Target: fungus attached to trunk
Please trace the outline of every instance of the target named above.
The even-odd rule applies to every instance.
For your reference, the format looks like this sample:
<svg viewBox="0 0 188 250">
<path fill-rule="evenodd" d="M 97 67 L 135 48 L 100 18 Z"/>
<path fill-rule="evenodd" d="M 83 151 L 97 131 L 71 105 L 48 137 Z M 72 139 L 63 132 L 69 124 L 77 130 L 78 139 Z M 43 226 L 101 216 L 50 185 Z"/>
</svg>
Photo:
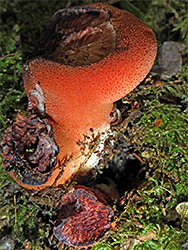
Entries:
<svg viewBox="0 0 188 250">
<path fill-rule="evenodd" d="M 56 185 L 64 184 L 73 179 L 76 174 L 84 170 L 83 166 L 87 158 L 86 156 L 90 151 L 90 143 L 95 141 L 108 130 L 117 115 L 113 105 L 114 102 L 126 95 L 131 91 L 141 82 L 151 69 L 155 58 L 157 49 L 155 36 L 152 30 L 140 20 L 127 11 L 118 9 L 105 3 L 99 3 L 79 7 L 75 7 L 68 9 L 60 10 L 54 14 L 47 24 L 35 52 L 33 60 L 27 62 L 24 68 L 24 85 L 28 97 L 37 84 L 39 85 L 43 92 L 46 111 L 45 117 L 51 126 L 54 133 L 55 140 L 59 148 L 59 153 L 57 157 L 57 163 L 53 177 Z M 40 188 L 51 185 L 52 179 Z M 36 188 L 32 184 L 30 188 Z M 92 165 L 91 161 L 88 165 Z"/>
<path fill-rule="evenodd" d="M 107 203 L 103 194 L 99 191 L 95 189 L 87 188 L 83 186 L 74 186 L 67 194 L 63 195 L 58 205 L 58 219 L 56 225 L 54 229 L 54 233 L 57 239 L 63 243 L 76 247 L 86 247 L 92 245 L 96 242 L 100 240 L 110 228 L 111 223 L 113 218 L 113 212 L 111 208 Z"/>
</svg>

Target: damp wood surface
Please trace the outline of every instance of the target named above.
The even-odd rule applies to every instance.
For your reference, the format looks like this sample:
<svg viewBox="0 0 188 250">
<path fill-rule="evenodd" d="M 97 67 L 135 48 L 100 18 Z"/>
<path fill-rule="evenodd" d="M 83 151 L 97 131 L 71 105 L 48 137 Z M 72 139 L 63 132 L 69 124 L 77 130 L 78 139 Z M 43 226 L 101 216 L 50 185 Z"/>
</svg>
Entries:
<svg viewBox="0 0 188 250">
<path fill-rule="evenodd" d="M 188 84 L 187 47 L 177 55 L 177 60 L 182 60 L 181 72 L 175 73 L 167 79 L 163 79 L 155 73 L 149 74 L 143 82 L 132 92 L 124 98 L 116 103 L 123 116 L 122 124 L 113 128 L 117 133 L 113 148 L 110 143 L 106 142 L 109 154 L 102 161 L 98 171 L 100 178 L 109 177 L 116 183 L 120 198 L 120 202 L 114 205 L 114 221 L 111 229 L 105 236 L 102 241 L 93 246 L 91 250 L 132 249 L 175 249 L 182 249 L 188 240 L 187 233 L 188 229 L 187 212 L 188 189 L 187 185 L 188 179 L 188 125 Z M 62 8 L 91 3 L 96 1 L 8 1 L 2 0 L 1 5 L 1 53 L 0 64 L 1 68 L 0 95 L 0 141 L 4 132 L 19 111 L 23 116 L 26 112 L 27 100 L 23 87 L 22 72 L 22 66 L 32 52 L 44 25 L 51 16 L 58 10 Z M 43 191 L 29 191 L 18 186 L 4 170 L 2 157 L 0 159 L 0 249 L 38 250 L 43 249 L 58 250 L 58 241 L 53 235 L 53 222 L 57 219 L 55 205 L 60 197 L 76 183 L 71 184 L 65 191 L 60 188 L 50 188 Z M 187 29 L 188 16 L 186 12 L 186 1 L 167 0 L 139 1 L 129 1 L 110 1 L 116 7 L 129 11 L 148 24 L 154 31 L 157 37 L 158 49 L 166 41 L 178 42 L 185 45 L 188 38 Z M 61 244 L 60 249 L 75 249 Z"/>
</svg>

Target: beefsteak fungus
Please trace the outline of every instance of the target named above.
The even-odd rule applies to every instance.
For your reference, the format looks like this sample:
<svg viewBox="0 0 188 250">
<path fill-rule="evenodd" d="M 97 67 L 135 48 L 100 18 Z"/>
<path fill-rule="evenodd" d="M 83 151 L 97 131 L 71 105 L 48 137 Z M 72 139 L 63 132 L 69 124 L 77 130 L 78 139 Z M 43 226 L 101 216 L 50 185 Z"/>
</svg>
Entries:
<svg viewBox="0 0 188 250">
<path fill-rule="evenodd" d="M 155 60 L 157 48 L 156 38 L 151 28 L 129 12 L 118 9 L 106 3 L 97 3 L 78 7 L 74 7 L 57 11 L 47 24 L 34 54 L 34 58 L 25 64 L 23 76 L 25 89 L 32 105 L 28 108 L 29 120 L 24 118 L 21 127 L 17 124 L 20 132 L 19 142 L 23 134 L 26 146 L 19 148 L 19 143 L 14 143 L 15 136 L 11 137 L 11 128 L 10 135 L 3 142 L 3 148 L 2 152 L 5 159 L 5 166 L 12 175 L 22 186 L 33 189 L 62 184 L 72 181 L 75 176 L 93 166 L 93 160 L 86 162 L 91 151 L 90 144 L 105 137 L 104 132 L 108 131 L 111 123 L 115 121 L 117 112 L 114 108 L 113 103 L 133 90 L 148 74 Z M 36 136 L 36 140 L 28 144 L 28 134 Z M 41 176 L 35 183 L 32 170 L 36 176 L 39 172 Z M 20 116 L 18 116 L 16 123 L 20 122 Z M 45 107 L 41 113 L 41 105 Z M 33 157 L 37 155 L 37 159 L 33 161 Z M 103 149 L 99 146 L 98 153 Z M 21 163 L 18 169 L 18 159 Z M 48 129 L 40 128 L 45 125 Z M 48 164 L 47 167 L 40 164 Z M 33 95 L 34 99 L 30 100 Z M 35 95 L 31 94 L 35 91 Z M 43 140 L 45 136 L 45 144 Z"/>
</svg>

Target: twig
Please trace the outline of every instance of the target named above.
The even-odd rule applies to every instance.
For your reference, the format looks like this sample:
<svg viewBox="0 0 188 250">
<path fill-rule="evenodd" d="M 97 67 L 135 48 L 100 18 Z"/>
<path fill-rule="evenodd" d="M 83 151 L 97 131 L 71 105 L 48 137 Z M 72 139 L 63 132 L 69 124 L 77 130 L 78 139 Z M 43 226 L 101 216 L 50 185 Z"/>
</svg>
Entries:
<svg viewBox="0 0 188 250">
<path fill-rule="evenodd" d="M 5 55 L 1 57 L 0 58 L 1 60 L 5 58 L 9 57 L 20 54 L 18 53 L 12 53 Z"/>
<path fill-rule="evenodd" d="M 14 194 L 14 201 L 15 215 L 15 226 L 17 226 L 17 214 L 16 201 L 16 196 Z"/>
</svg>

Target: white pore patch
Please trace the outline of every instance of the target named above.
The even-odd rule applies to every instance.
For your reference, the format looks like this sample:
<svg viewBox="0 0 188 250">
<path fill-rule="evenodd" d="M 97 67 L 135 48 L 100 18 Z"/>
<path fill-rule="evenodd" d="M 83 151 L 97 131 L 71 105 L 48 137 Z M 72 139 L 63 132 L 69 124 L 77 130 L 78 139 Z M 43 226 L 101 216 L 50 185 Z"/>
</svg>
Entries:
<svg viewBox="0 0 188 250">
<path fill-rule="evenodd" d="M 85 159 L 81 164 L 81 166 L 79 172 L 83 175 L 90 171 L 90 170 L 96 168 L 99 163 L 100 159 L 101 161 L 102 159 L 105 154 L 105 141 L 110 138 L 111 138 L 110 141 L 107 142 L 112 144 L 113 147 L 114 142 L 113 137 L 114 139 L 117 135 L 117 132 L 111 130 L 110 126 L 109 126 L 102 132 L 98 132 L 97 141 L 95 141 L 94 146 L 90 150 L 89 147 L 90 143 L 89 142 L 88 146 L 85 151 L 87 154 L 85 155 Z"/>
</svg>

